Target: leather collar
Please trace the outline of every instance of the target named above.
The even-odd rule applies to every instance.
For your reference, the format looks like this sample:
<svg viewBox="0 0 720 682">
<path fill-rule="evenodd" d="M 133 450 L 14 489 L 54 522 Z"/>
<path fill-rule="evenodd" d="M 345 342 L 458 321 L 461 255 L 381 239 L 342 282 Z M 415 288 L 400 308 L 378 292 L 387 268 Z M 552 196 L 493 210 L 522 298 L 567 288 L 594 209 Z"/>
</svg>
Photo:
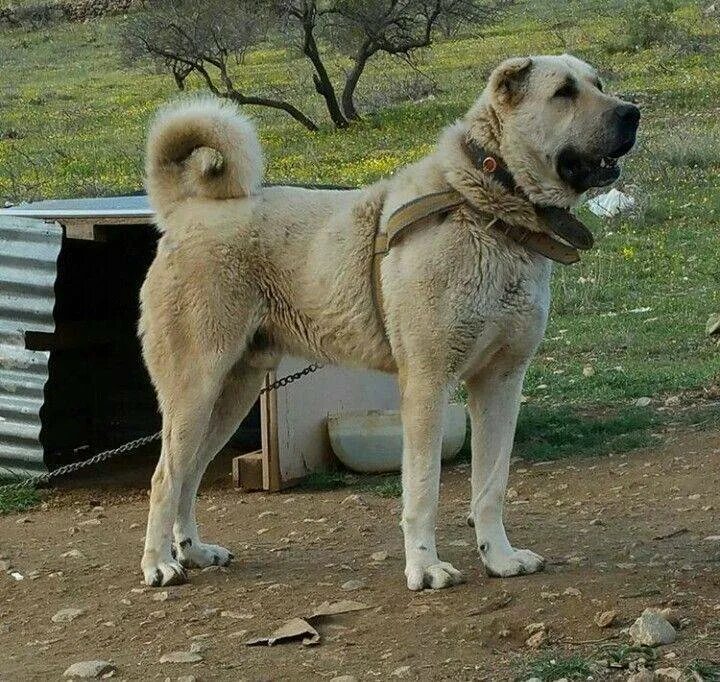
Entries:
<svg viewBox="0 0 720 682">
<path fill-rule="evenodd" d="M 576 249 L 589 250 L 594 244 L 594 237 L 588 228 L 565 208 L 532 203 L 540 223 L 547 232 L 556 235 Z M 513 176 L 500 156 L 489 152 L 471 138 L 465 135 L 462 144 L 464 152 L 474 166 L 500 184 L 511 194 L 526 196 L 522 190 L 517 185 Z"/>
</svg>

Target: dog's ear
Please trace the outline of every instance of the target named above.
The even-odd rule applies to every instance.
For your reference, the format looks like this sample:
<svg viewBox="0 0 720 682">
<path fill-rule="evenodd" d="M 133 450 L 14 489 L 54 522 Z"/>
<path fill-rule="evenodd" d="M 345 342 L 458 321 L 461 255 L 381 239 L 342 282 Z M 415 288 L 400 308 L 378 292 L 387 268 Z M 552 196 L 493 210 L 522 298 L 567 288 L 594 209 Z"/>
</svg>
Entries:
<svg viewBox="0 0 720 682">
<path fill-rule="evenodd" d="M 533 64 L 531 57 L 510 58 L 501 64 L 491 73 L 490 83 L 492 90 L 499 101 L 514 107 L 522 100 Z"/>
</svg>

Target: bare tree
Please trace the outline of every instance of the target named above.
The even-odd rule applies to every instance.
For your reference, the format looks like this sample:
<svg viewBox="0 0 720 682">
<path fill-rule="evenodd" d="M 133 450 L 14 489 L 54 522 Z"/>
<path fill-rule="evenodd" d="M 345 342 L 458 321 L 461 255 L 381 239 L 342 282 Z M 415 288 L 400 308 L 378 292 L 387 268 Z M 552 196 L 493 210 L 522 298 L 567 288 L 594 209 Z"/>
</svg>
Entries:
<svg viewBox="0 0 720 682">
<path fill-rule="evenodd" d="M 122 38 L 128 59 L 134 61 L 148 56 L 162 62 L 172 74 L 179 89 L 184 89 L 186 79 L 193 72 L 201 77 L 209 90 L 217 96 L 233 100 L 239 104 L 265 106 L 284 111 L 311 131 L 318 130 L 317 124 L 293 104 L 285 100 L 254 94 L 249 94 L 239 87 L 231 74 L 231 65 L 241 62 L 247 51 L 266 38 L 274 13 L 268 11 L 267 4 L 261 0 L 207 0 L 201 4 L 193 0 L 154 0 L 129 18 L 123 29 Z"/>
<path fill-rule="evenodd" d="M 485 22 L 492 14 L 493 8 L 504 0 L 274 0 L 207 0 L 200 9 L 194 0 L 153 0 L 144 11 L 139 11 L 129 19 L 123 34 L 128 56 L 132 60 L 150 56 L 160 61 L 172 74 L 178 87 L 182 90 L 190 73 L 197 73 L 213 93 L 240 103 L 267 106 L 285 111 L 311 131 L 317 129 L 316 123 L 289 101 L 243 92 L 235 83 L 229 65 L 241 62 L 246 52 L 261 41 L 282 35 L 299 49 L 311 66 L 315 89 L 322 99 L 335 127 L 344 128 L 352 121 L 360 118 L 355 102 L 355 91 L 368 63 L 378 52 L 409 59 L 414 51 L 431 45 L 437 32 L 467 24 Z M 329 56 L 338 52 L 350 58 L 351 66 L 341 77 L 340 86 L 336 88 L 327 66 Z"/>
<path fill-rule="evenodd" d="M 332 41 L 339 50 L 348 53 L 352 60 L 352 66 L 346 75 L 341 97 L 343 112 L 348 119 L 356 120 L 360 118 L 354 100 L 356 88 L 368 62 L 375 55 L 382 52 L 407 59 L 414 51 L 431 45 L 436 34 L 442 28 L 441 22 L 458 26 L 464 24 L 486 22 L 490 14 L 490 6 L 473 0 L 336 0 L 330 12 L 333 24 Z"/>
</svg>

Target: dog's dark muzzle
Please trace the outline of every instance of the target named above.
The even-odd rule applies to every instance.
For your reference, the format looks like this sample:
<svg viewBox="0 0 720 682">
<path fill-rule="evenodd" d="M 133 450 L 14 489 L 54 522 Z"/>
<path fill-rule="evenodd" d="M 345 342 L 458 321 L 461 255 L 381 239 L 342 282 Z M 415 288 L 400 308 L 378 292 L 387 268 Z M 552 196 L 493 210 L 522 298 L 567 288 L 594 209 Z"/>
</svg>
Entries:
<svg viewBox="0 0 720 682">
<path fill-rule="evenodd" d="M 640 110 L 635 105 L 623 103 L 609 111 L 608 131 L 610 139 L 603 150 L 593 153 L 584 152 L 571 145 L 564 147 L 556 157 L 556 170 L 561 179 L 578 192 L 583 192 L 593 187 L 603 187 L 617 180 L 620 175 L 620 168 L 617 161 L 631 150 L 635 143 L 640 119 Z"/>
</svg>

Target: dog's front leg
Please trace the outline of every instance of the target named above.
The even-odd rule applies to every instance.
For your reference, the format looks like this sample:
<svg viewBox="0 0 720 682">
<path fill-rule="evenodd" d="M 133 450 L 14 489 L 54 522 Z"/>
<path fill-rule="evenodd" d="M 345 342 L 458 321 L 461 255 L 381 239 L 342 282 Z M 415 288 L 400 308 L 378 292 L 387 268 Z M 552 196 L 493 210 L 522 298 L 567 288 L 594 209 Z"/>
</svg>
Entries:
<svg viewBox="0 0 720 682">
<path fill-rule="evenodd" d="M 472 485 L 471 520 L 475 528 L 479 552 L 487 573 L 495 577 L 506 577 L 535 572 L 543 568 L 544 561 L 542 557 L 529 550 L 513 548 L 508 540 L 503 523 L 503 507 L 509 471 L 509 463 L 520 404 L 521 390 L 527 364 L 514 365 L 503 362 L 485 369 L 467 382 L 472 431 Z"/>
<path fill-rule="evenodd" d="M 440 479 L 441 447 L 444 408 L 447 400 L 447 390 L 443 381 L 430 378 L 424 373 L 401 377 L 403 436 L 402 474 L 403 502 L 402 526 L 405 544 L 407 587 L 412 590 L 420 590 L 426 587 L 437 589 L 448 587 L 462 582 L 462 575 L 450 564 L 439 560 L 436 547 L 435 534 Z"/>
</svg>

